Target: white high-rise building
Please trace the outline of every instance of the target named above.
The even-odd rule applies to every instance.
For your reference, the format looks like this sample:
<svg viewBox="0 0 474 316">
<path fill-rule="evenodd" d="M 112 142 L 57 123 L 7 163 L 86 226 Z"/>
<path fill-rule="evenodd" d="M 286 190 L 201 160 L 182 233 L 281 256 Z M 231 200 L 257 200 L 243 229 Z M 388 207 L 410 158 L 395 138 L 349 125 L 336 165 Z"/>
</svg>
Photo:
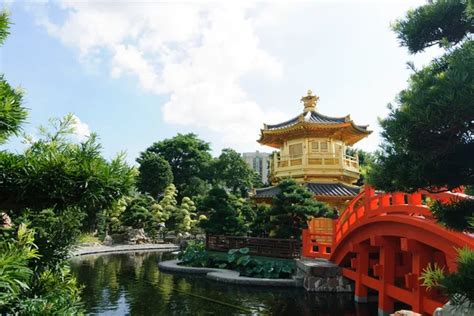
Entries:
<svg viewBox="0 0 474 316">
<path fill-rule="evenodd" d="M 255 152 L 250 152 L 241 154 L 243 158 L 250 167 L 261 176 L 262 182 L 265 184 L 269 182 L 270 162 L 270 154 L 257 151 Z"/>
</svg>

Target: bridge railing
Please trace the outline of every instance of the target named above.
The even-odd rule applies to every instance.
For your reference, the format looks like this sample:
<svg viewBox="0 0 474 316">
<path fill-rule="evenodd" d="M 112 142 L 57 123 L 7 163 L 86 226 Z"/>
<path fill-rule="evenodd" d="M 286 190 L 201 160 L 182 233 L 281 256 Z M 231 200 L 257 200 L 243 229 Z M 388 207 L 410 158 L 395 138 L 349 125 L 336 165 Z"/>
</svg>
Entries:
<svg viewBox="0 0 474 316">
<path fill-rule="evenodd" d="M 332 219 L 326 218 L 315 218 L 308 222 L 308 229 L 304 229 L 302 238 L 303 242 L 302 251 L 302 255 L 305 257 L 314 257 L 328 259 L 331 255 L 334 236 L 334 232 L 336 221 Z"/>
<path fill-rule="evenodd" d="M 446 203 L 454 199 L 463 198 L 464 194 L 450 192 L 432 193 L 425 191 L 421 191 L 413 193 L 404 193 L 400 192 L 386 193 L 376 192 L 371 186 L 366 186 L 348 205 L 337 220 L 315 218 L 308 222 L 308 229 L 303 231 L 303 246 L 302 253 L 304 257 L 329 258 L 333 248 L 353 226 L 357 224 L 361 219 L 394 214 L 419 217 L 430 221 L 434 220 L 433 215 L 428 205 L 429 200 L 436 200 Z M 329 227 L 330 225 L 333 229 L 315 229 L 318 227 Z"/>
</svg>

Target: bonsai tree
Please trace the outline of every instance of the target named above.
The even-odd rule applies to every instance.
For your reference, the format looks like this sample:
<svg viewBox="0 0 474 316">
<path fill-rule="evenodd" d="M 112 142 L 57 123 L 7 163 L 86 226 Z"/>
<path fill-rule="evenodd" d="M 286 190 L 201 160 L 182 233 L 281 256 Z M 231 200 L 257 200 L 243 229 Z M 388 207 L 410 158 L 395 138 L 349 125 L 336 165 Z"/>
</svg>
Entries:
<svg viewBox="0 0 474 316">
<path fill-rule="evenodd" d="M 302 229 L 307 227 L 307 221 L 313 217 L 334 217 L 334 210 L 324 203 L 315 200 L 307 188 L 298 184 L 293 179 L 285 179 L 278 185 L 280 192 L 274 197 L 272 207 L 269 213 L 270 217 L 270 237 L 283 238 L 294 238 L 299 239 L 302 233 Z"/>
<path fill-rule="evenodd" d="M 202 205 L 204 212 L 208 214 L 208 218 L 201 220 L 201 226 L 206 233 L 220 235 L 245 235 L 248 230 L 245 224 L 244 218 L 242 215 L 241 209 L 239 209 L 239 200 L 233 195 L 220 188 L 213 188 L 204 199 Z"/>
</svg>

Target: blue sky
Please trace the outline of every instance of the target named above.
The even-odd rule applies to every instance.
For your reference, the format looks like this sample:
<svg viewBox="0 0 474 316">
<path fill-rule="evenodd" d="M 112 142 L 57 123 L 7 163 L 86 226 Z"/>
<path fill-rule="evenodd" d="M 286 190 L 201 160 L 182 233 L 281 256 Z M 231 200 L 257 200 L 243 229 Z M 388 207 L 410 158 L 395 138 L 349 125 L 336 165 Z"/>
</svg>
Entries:
<svg viewBox="0 0 474 316">
<path fill-rule="evenodd" d="M 260 146 L 255 142 L 264 123 L 273 123 L 296 116 L 303 109 L 298 99 L 310 89 L 320 96 L 319 111 L 325 115 L 342 116 L 349 114 L 359 124 L 369 124 L 374 133 L 356 146 L 371 151 L 376 149 L 380 141 L 377 118 L 387 115 L 386 106 L 405 85 L 410 72 L 404 64 L 413 60 L 418 68 L 437 54 L 436 48 L 418 56 L 409 56 L 405 48 L 399 47 L 395 34 L 388 28 L 391 22 L 404 15 L 407 9 L 425 3 L 421 1 L 379 1 L 247 2 L 236 4 L 230 1 L 203 3 L 196 1 L 169 3 L 142 1 L 138 4 L 126 1 L 16 2 L 5 4 L 11 13 L 11 34 L 0 52 L 0 67 L 11 84 L 25 88 L 25 105 L 31 110 L 25 132 L 34 134 L 36 126 L 46 123 L 49 117 L 57 117 L 73 112 L 81 123 L 83 134 L 93 130 L 100 136 L 105 156 L 110 158 L 120 151 L 126 151 L 130 162 L 134 161 L 138 154 L 153 142 L 181 133 L 192 131 L 211 143 L 216 156 L 223 147 L 233 147 L 239 151 L 272 150 Z M 14 150 L 23 148 L 17 139 L 13 139 L 3 147 Z"/>
</svg>

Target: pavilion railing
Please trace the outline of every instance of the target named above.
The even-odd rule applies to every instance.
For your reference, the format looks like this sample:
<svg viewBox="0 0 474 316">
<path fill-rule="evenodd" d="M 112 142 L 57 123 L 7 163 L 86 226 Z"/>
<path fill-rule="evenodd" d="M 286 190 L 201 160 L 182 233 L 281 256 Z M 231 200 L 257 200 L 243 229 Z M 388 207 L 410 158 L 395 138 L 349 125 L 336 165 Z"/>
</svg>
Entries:
<svg viewBox="0 0 474 316">
<path fill-rule="evenodd" d="M 250 254 L 255 255 L 291 259 L 300 257 L 301 241 L 294 239 L 263 238 L 255 237 L 240 237 L 234 236 L 212 235 L 206 235 L 206 250 L 221 251 L 226 252 L 231 249 L 246 248 L 250 248 Z"/>
</svg>

